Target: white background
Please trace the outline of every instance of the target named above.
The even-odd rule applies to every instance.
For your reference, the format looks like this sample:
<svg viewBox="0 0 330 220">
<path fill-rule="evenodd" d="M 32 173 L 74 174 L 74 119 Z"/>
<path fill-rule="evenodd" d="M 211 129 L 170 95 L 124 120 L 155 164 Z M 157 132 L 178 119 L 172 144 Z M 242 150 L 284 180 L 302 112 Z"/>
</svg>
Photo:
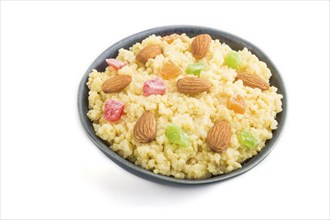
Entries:
<svg viewBox="0 0 330 220">
<path fill-rule="evenodd" d="M 1 2 L 1 219 L 17 218 L 43 219 L 48 218 L 200 218 L 329 218 L 329 2 L 149 2 L 7 2 Z M 183 24 L 202 25 L 224 30 L 244 38 L 260 47 L 273 61 L 282 74 L 287 90 L 289 106 L 286 125 L 281 138 L 274 150 L 259 166 L 244 175 L 222 183 L 192 188 L 180 188 L 161 185 L 141 179 L 121 169 L 99 151 L 87 137 L 79 121 L 77 109 L 77 91 L 79 82 L 86 69 L 97 56 L 112 44 L 127 36 L 149 28 L 171 24 Z"/>
</svg>

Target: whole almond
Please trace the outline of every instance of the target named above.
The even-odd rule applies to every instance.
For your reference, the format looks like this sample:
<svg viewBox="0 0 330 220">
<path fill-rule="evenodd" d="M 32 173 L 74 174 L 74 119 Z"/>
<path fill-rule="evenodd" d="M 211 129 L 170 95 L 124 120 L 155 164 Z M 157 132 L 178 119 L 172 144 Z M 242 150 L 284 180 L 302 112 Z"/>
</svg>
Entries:
<svg viewBox="0 0 330 220">
<path fill-rule="evenodd" d="M 160 70 L 160 72 L 159 72 L 162 77 L 162 78 L 167 79 L 171 79 L 175 78 L 182 73 L 182 71 L 176 64 L 171 61 L 166 61 Z"/>
<path fill-rule="evenodd" d="M 160 46 L 158 45 L 149 45 L 151 46 L 147 46 L 140 51 L 139 52 L 136 56 L 136 60 L 144 64 L 151 58 L 155 58 L 157 55 L 162 54 L 162 50 Z"/>
<path fill-rule="evenodd" d="M 193 95 L 198 94 L 202 92 L 207 91 L 211 88 L 211 83 L 208 81 L 200 78 L 194 77 L 184 77 L 186 78 L 182 78 L 177 81 L 177 90 L 182 93 L 190 95 Z"/>
<path fill-rule="evenodd" d="M 127 75 L 115 75 L 106 80 L 102 85 L 102 89 L 104 93 L 120 92 L 121 91 L 127 86 L 129 85 L 131 81 L 131 77 Z"/>
<path fill-rule="evenodd" d="M 148 143 L 154 140 L 156 136 L 157 127 L 156 120 L 156 119 L 153 112 L 149 111 L 145 111 L 140 117 L 136 123 L 134 127 L 134 131 L 133 132 L 135 140 L 141 143 Z"/>
<path fill-rule="evenodd" d="M 207 141 L 209 145 L 210 148 L 214 151 L 221 153 L 223 152 L 229 147 L 231 139 L 231 126 L 229 122 L 225 120 L 221 120 L 215 124 L 209 131 L 207 137 Z"/>
<path fill-rule="evenodd" d="M 192 42 L 191 47 L 193 56 L 197 59 L 200 59 L 204 57 L 208 51 L 210 46 L 211 42 L 212 39 L 210 35 L 206 34 L 202 34 L 197 36 L 196 36 L 194 40 Z"/>
<path fill-rule="evenodd" d="M 240 72 L 242 73 L 238 73 L 236 77 L 236 80 L 242 80 L 242 81 L 245 87 L 246 86 L 253 88 L 258 88 L 264 91 L 269 89 L 269 84 L 264 80 L 258 76 L 257 75 L 246 72 Z"/>
</svg>

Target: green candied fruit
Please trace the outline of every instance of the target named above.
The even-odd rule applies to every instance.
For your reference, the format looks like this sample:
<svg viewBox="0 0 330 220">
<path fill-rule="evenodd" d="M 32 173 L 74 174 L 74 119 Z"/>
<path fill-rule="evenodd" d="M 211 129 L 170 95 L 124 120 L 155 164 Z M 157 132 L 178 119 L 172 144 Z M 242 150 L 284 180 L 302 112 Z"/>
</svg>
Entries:
<svg viewBox="0 0 330 220">
<path fill-rule="evenodd" d="M 189 140 L 187 135 L 183 132 L 181 128 L 176 125 L 172 124 L 171 124 L 167 126 L 165 134 L 168 139 L 170 143 L 173 143 L 183 147 L 187 147 L 189 144 Z"/>
<path fill-rule="evenodd" d="M 241 58 L 239 54 L 237 54 L 239 53 L 235 51 L 231 51 L 225 56 L 224 61 L 224 63 L 228 66 L 232 68 L 237 70 L 240 66 L 241 62 Z"/>
<path fill-rule="evenodd" d="M 195 63 L 191 64 L 188 65 L 185 71 L 188 74 L 192 74 L 198 76 L 200 76 L 200 74 L 202 70 L 206 70 L 207 68 L 208 67 L 204 64 L 200 62 L 199 63 Z"/>
<path fill-rule="evenodd" d="M 246 131 L 242 131 L 239 135 L 238 137 L 239 143 L 245 146 L 250 149 L 253 149 L 258 143 L 258 141 L 250 132 Z"/>
</svg>

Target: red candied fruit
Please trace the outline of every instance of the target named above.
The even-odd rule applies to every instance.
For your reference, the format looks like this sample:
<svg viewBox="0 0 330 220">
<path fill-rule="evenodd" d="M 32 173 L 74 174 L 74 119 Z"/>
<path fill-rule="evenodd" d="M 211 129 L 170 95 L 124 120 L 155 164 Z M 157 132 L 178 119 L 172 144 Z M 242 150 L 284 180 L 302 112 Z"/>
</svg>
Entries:
<svg viewBox="0 0 330 220">
<path fill-rule="evenodd" d="M 144 96 L 157 95 L 164 95 L 166 90 L 166 87 L 163 80 L 159 77 L 152 79 L 145 82 L 144 83 L 143 90 Z"/>
<path fill-rule="evenodd" d="M 110 59 L 106 59 L 107 64 L 112 67 L 113 67 L 117 70 L 118 70 L 125 66 L 127 64 L 123 62 L 122 61 L 111 58 Z"/>
<path fill-rule="evenodd" d="M 107 121 L 114 122 L 120 120 L 121 116 L 122 116 L 123 112 L 125 106 L 124 103 L 116 100 L 114 100 L 108 99 L 110 100 L 106 100 L 104 104 L 104 117 Z"/>
</svg>

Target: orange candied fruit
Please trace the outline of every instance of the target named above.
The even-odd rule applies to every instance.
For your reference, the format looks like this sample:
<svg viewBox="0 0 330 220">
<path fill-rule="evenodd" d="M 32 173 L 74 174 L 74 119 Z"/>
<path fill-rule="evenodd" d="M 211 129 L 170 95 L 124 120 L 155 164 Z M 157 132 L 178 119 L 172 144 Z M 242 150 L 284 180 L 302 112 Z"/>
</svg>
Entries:
<svg viewBox="0 0 330 220">
<path fill-rule="evenodd" d="M 238 95 L 234 95 L 228 100 L 227 107 L 228 109 L 232 110 L 236 113 L 240 114 L 244 114 L 246 107 L 246 103 L 243 97 L 242 96 L 237 94 Z"/>
<path fill-rule="evenodd" d="M 176 34 L 172 34 L 170 35 L 169 35 L 162 37 L 162 40 L 164 40 L 169 44 L 170 44 L 175 40 L 180 38 L 180 35 Z"/>
<path fill-rule="evenodd" d="M 168 61 L 164 63 L 164 64 L 160 70 L 160 76 L 161 74 L 162 78 L 167 79 L 167 80 L 176 78 L 176 77 L 182 73 L 181 69 L 174 63 L 172 61 Z"/>
</svg>

